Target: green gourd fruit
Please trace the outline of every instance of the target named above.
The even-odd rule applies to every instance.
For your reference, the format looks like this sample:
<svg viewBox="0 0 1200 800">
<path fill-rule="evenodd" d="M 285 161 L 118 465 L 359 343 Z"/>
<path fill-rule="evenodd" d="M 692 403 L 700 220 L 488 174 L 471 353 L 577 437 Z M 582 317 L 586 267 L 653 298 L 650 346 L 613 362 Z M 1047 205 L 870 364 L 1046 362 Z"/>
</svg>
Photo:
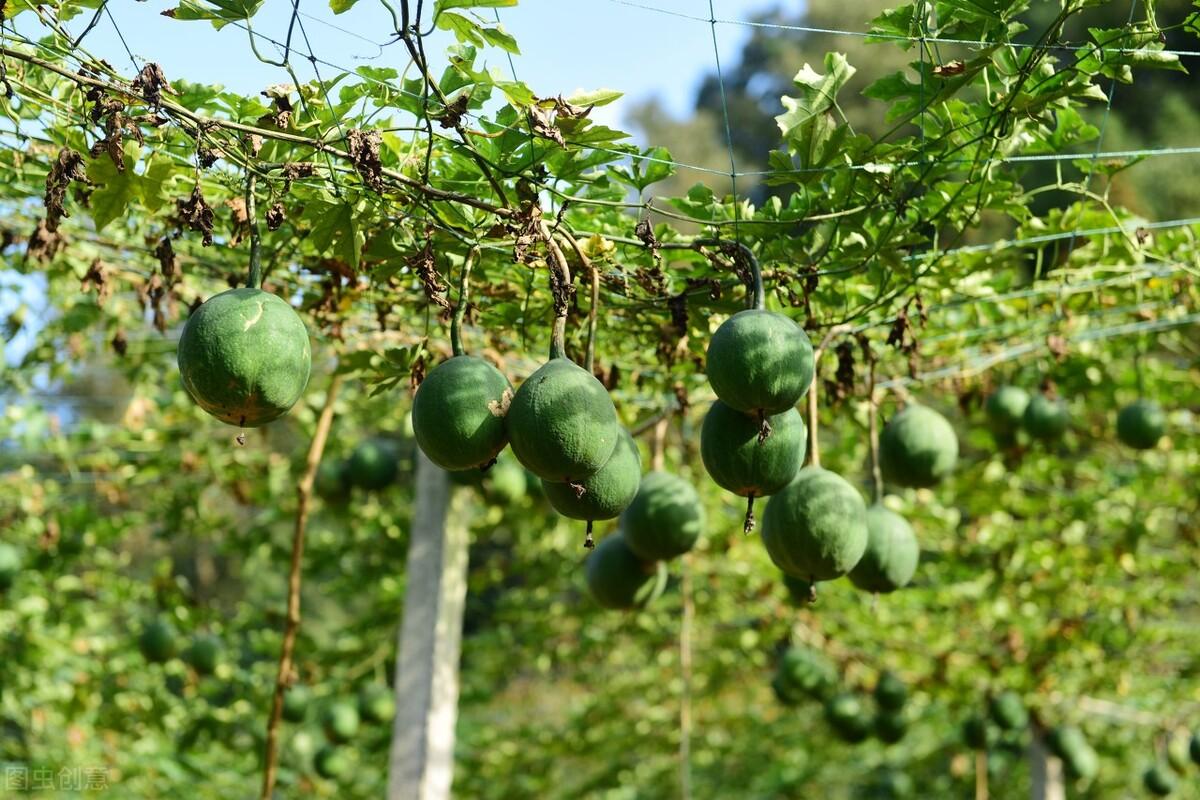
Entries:
<svg viewBox="0 0 1200 800">
<path fill-rule="evenodd" d="M 902 712 L 886 711 L 876 715 L 874 721 L 874 733 L 877 738 L 888 744 L 894 744 L 902 740 L 908 731 L 908 719 Z"/>
<path fill-rule="evenodd" d="M 837 735 L 845 741 L 855 743 L 863 741 L 870 735 L 872 721 L 867 712 L 865 706 L 857 695 L 849 693 L 834 695 L 825 705 L 825 717 Z"/>
<path fill-rule="evenodd" d="M 809 466 L 800 471 L 793 482 L 770 499 L 763 515 L 762 539 L 772 562 L 785 573 L 811 581 L 832 580 L 852 570 L 863 556 L 868 540 L 866 506 L 859 492 L 840 476 L 819 467 Z"/>
<path fill-rule="evenodd" d="M 1024 427 L 1031 437 L 1045 441 L 1059 440 L 1066 431 L 1070 421 L 1067 410 L 1062 401 L 1048 398 L 1039 392 L 1031 397 L 1023 418 Z"/>
<path fill-rule="evenodd" d="M 1045 736 L 1046 748 L 1063 762 L 1069 774 L 1074 778 L 1091 779 L 1099 769 L 1099 759 L 1079 728 L 1067 724 L 1053 729 Z"/>
<path fill-rule="evenodd" d="M 719 399 L 735 410 L 758 417 L 778 414 L 793 408 L 809 389 L 814 375 L 814 352 L 808 336 L 792 319 L 780 313 L 759 309 L 749 309 L 737 313 L 723 323 L 710 340 L 706 357 L 707 377 Z"/>
<path fill-rule="evenodd" d="M 275 295 L 256 288 L 246 287 L 227 291 L 210 298 L 191 314 L 183 329 L 178 347 L 178 364 L 185 389 L 200 407 L 223 422 L 241 427 L 259 427 L 283 415 L 297 402 L 307 385 L 311 367 L 311 353 L 308 333 L 303 322 L 289 304 Z"/>
<path fill-rule="evenodd" d="M 1189 747 L 1189 755 L 1191 759 L 1195 764 L 1200 765 L 1200 732 L 1194 732 L 1190 740 Z"/>
<path fill-rule="evenodd" d="M 959 447 L 957 437 L 952 426 L 941 414 L 923 405 L 911 404 L 888 422 L 880 435 L 879 448 L 880 465 L 884 478 L 895 485 L 914 488 L 928 488 L 940 483 L 953 469 L 957 461 Z"/>
<path fill-rule="evenodd" d="M 654 563 L 640 560 L 627 545 L 622 535 L 618 532 L 601 540 L 587 558 L 585 566 L 585 579 L 590 594 L 600 606 L 610 609 L 629 609 L 642 608 L 660 596 L 666 585 L 666 569 L 661 562 Z"/>
<path fill-rule="evenodd" d="M 10 589 L 21 569 L 21 557 L 19 551 L 14 547 L 6 543 L 0 543 L 0 592 Z"/>
<path fill-rule="evenodd" d="M 633 552 L 645 560 L 665 561 L 681 555 L 691 550 L 703 532 L 705 521 L 703 508 L 698 494 L 692 484 L 680 477 L 663 471 L 652 471 L 642 477 L 636 496 L 622 516 L 621 529 L 628 545 Z"/>
<path fill-rule="evenodd" d="M 353 761 L 347 749 L 333 745 L 327 744 L 320 749 L 313 758 L 313 766 L 318 775 L 328 780 L 336 780 L 346 776 L 353 768 Z"/>
<path fill-rule="evenodd" d="M 886 670 L 880 677 L 876 684 L 874 691 L 874 696 L 877 703 L 882 709 L 895 712 L 904 707 L 908 697 L 908 690 L 906 684 L 896 674 Z"/>
<path fill-rule="evenodd" d="M 338 460 L 322 460 L 314 476 L 314 490 L 316 494 L 327 502 L 335 504 L 345 502 L 349 497 L 351 485 L 350 478 L 346 462 Z"/>
<path fill-rule="evenodd" d="M 1165 433 L 1166 417 L 1162 409 L 1157 403 L 1146 400 L 1138 400 L 1120 410 L 1117 419 L 1117 431 L 1119 439 L 1129 447 L 1143 450 L 1155 448 Z"/>
<path fill-rule="evenodd" d="M 508 411 L 507 424 L 512 450 L 522 464 L 544 480 L 561 483 L 577 483 L 591 476 L 606 464 L 620 440 L 621 429 L 613 403 L 606 389 L 593 375 L 566 358 L 554 358 L 535 371 L 517 390 Z"/>
<path fill-rule="evenodd" d="M 305 719 L 311 698 L 311 692 L 305 685 L 296 684 L 288 687 L 284 696 L 282 711 L 282 717 L 287 721 L 295 723 L 301 722 Z"/>
<path fill-rule="evenodd" d="M 1155 764 L 1146 770 L 1143 776 L 1143 783 L 1147 791 L 1157 796 L 1164 797 L 1174 792 L 1178 785 L 1178 780 L 1172 770 L 1162 764 Z"/>
<path fill-rule="evenodd" d="M 569 518 L 588 521 L 612 519 L 620 515 L 632 502 L 637 493 L 641 474 L 641 457 L 635 442 L 627 430 L 620 428 L 618 443 L 607 462 L 599 470 L 576 484 L 559 483 L 542 480 L 542 488 L 552 507 L 559 513 Z"/>
<path fill-rule="evenodd" d="M 176 632 L 174 627 L 167 621 L 163 619 L 154 619 L 145 625 L 139 637 L 139 648 L 147 661 L 158 663 L 165 662 L 174 656 L 176 652 Z"/>
<path fill-rule="evenodd" d="M 989 426 L 993 432 L 1003 435 L 1012 435 L 1020 429 L 1026 409 L 1030 400 L 1030 394 L 1022 388 L 1011 385 L 1005 385 L 1000 387 L 987 398 L 985 410 Z"/>
<path fill-rule="evenodd" d="M 393 719 L 396 709 L 394 695 L 391 689 L 384 684 L 373 683 L 363 686 L 358 695 L 358 708 L 361 718 L 371 723 L 382 724 L 388 723 Z"/>
<path fill-rule="evenodd" d="M 791 647 L 784 654 L 779 663 L 778 672 L 783 682 L 793 691 L 819 700 L 825 699 L 836 685 L 838 678 L 837 670 L 820 652 L 804 647 Z"/>
<path fill-rule="evenodd" d="M 976 715 L 968 718 L 962 723 L 961 732 L 964 743 L 973 750 L 981 751 L 989 749 L 995 744 L 998 737 L 996 729 L 989 725 L 986 718 Z"/>
<path fill-rule="evenodd" d="M 360 715 L 354 704 L 338 700 L 327 707 L 322 717 L 322 726 L 328 739 L 335 743 L 343 743 L 351 739 L 357 734 L 360 724 Z"/>
<path fill-rule="evenodd" d="M 745 529 L 749 531 L 753 524 L 752 506 L 755 498 L 773 495 L 785 487 L 795 478 L 805 456 L 807 431 L 802 417 L 794 408 L 766 418 L 771 434 L 763 439 L 764 427 L 760 421 L 740 412 L 717 400 L 712 405 L 706 415 L 701 430 L 701 457 L 708 474 L 722 488 L 749 499 Z"/>
<path fill-rule="evenodd" d="M 220 642 L 216 637 L 209 635 L 200 635 L 194 639 L 185 654 L 185 659 L 193 668 L 198 673 L 202 675 L 209 675 L 215 672 L 220 660 L 221 652 Z"/>
<path fill-rule="evenodd" d="M 413 401 L 412 420 L 414 435 L 418 445 L 432 462 L 443 469 L 452 471 L 486 467 L 492 463 L 508 443 L 505 420 L 513 395 L 511 384 L 501 372 L 483 358 L 459 354 L 436 366 L 420 384 Z"/>
<path fill-rule="evenodd" d="M 849 574 L 850 581 L 861 590 L 877 593 L 889 593 L 908 585 L 916 570 L 919 560 L 919 545 L 910 524 L 901 516 L 879 504 L 867 508 L 867 519 L 868 541 L 863 556 Z"/>
<path fill-rule="evenodd" d="M 369 491 L 376 491 L 384 489 L 394 481 L 399 471 L 399 459 L 394 446 L 390 442 L 380 439 L 368 439 L 355 447 L 346 463 L 346 470 L 349 482 L 354 486 Z"/>
<path fill-rule="evenodd" d="M 1004 691 L 992 697 L 989 704 L 989 712 L 992 719 L 1001 729 L 1010 731 L 1023 729 L 1027 726 L 1029 718 L 1027 710 L 1019 695 L 1011 691 Z"/>
</svg>

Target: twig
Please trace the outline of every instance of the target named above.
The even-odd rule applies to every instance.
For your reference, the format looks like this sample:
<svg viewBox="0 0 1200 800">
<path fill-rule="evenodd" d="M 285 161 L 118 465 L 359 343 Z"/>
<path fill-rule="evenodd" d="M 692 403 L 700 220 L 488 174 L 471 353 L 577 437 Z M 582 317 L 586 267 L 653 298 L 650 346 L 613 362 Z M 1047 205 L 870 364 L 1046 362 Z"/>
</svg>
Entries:
<svg viewBox="0 0 1200 800">
<path fill-rule="evenodd" d="M 464 351 L 461 341 L 461 328 L 468 302 L 468 293 L 469 277 L 473 264 L 479 253 L 479 247 L 474 247 L 468 251 L 461 269 L 458 291 L 458 303 L 455 308 L 452 316 L 450 332 L 452 351 L 454 356 L 464 355 Z"/>
<path fill-rule="evenodd" d="M 552 262 L 550 266 L 552 273 L 551 279 L 555 316 L 552 329 L 550 355 L 551 359 L 565 357 L 565 331 L 571 285 L 571 275 L 565 256 L 555 240 L 547 223 L 543 220 L 540 224 L 542 237 L 548 247 Z"/>
<path fill-rule="evenodd" d="M 263 783 L 260 800 L 270 800 L 276 780 L 278 749 L 278 732 L 285 694 L 291 682 L 293 653 L 300 622 L 300 596 L 303 553 L 306 527 L 314 478 L 321 460 L 334 414 L 334 406 L 342 379 L 341 375 L 335 374 L 328 387 L 324 404 L 319 416 L 307 456 L 305 470 L 296 486 L 298 499 L 288 582 L 287 614 L 271 713 L 267 725 Z"/>
<path fill-rule="evenodd" d="M 261 288 L 263 280 L 261 257 L 261 243 L 256 211 L 256 174 L 248 169 L 246 183 L 245 202 L 250 245 L 247 285 L 250 288 Z"/>
</svg>

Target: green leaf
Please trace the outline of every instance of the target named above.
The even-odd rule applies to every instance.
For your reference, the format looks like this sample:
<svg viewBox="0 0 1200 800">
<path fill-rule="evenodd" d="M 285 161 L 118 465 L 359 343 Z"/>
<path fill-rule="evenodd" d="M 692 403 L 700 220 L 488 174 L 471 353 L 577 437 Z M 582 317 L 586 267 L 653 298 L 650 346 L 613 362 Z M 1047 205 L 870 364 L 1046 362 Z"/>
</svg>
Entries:
<svg viewBox="0 0 1200 800">
<path fill-rule="evenodd" d="M 342 258 L 356 271 L 359 267 L 364 240 L 363 231 L 358 228 L 355 222 L 355 207 L 349 202 L 321 198 L 306 205 L 303 218 L 312 225 L 309 239 L 318 251 L 323 251 Z"/>
<path fill-rule="evenodd" d="M 341 14 L 351 9 L 359 0 L 329 0 L 330 7 L 334 14 Z"/>
<path fill-rule="evenodd" d="M 124 148 L 124 171 L 118 171 L 115 164 L 106 154 L 89 161 L 87 171 L 89 181 L 98 187 L 90 194 L 89 209 L 97 230 L 102 230 L 112 221 L 125 215 L 131 202 L 141 195 L 141 178 L 133 171 L 140 152 L 139 146 L 133 142 L 126 142 Z"/>
<path fill-rule="evenodd" d="M 506 7 L 512 7 L 517 5 L 518 0 L 437 0 L 435 7 L 435 16 L 439 15 L 447 10 L 455 8 L 472 8 L 487 7 L 491 8 Z"/>
<path fill-rule="evenodd" d="M 616 90 L 608 89 L 598 89 L 591 91 L 583 91 L 577 92 L 565 98 L 567 102 L 573 105 L 584 106 L 601 106 L 606 105 L 622 97 L 624 93 Z"/>
<path fill-rule="evenodd" d="M 176 178 L 184 172 L 175 162 L 168 158 L 152 156 L 140 182 L 140 197 L 143 205 L 152 213 L 156 213 L 171 201 Z"/>
<path fill-rule="evenodd" d="M 843 53 L 827 53 L 825 59 L 826 73 L 822 75 L 806 63 L 793 79 L 794 85 L 801 90 L 800 96 L 795 98 L 784 96 L 782 101 L 787 111 L 775 118 L 785 137 L 793 137 L 810 125 L 815 118 L 834 107 L 837 93 L 857 71 L 848 63 Z"/>
<path fill-rule="evenodd" d="M 264 0 L 181 0 L 179 6 L 164 13 L 174 19 L 187 21 L 204 20 L 210 21 L 215 29 L 220 29 L 230 22 L 248 20 L 254 17 L 263 5 Z"/>
</svg>

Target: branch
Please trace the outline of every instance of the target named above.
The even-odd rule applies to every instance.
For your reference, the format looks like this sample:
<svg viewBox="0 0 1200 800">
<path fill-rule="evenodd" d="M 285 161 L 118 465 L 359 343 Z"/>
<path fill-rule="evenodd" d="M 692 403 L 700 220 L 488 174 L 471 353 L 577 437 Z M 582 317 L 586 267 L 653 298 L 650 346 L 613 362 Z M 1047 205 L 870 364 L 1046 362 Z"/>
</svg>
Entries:
<svg viewBox="0 0 1200 800">
<path fill-rule="evenodd" d="M 454 356 L 463 355 L 464 351 L 461 342 L 461 328 L 467 305 L 469 276 L 474 262 L 479 254 L 479 247 L 470 249 L 466 256 L 461 270 L 458 295 L 458 302 L 453 313 L 450 330 L 452 352 Z"/>
<path fill-rule="evenodd" d="M 542 237 L 548 247 L 551 258 L 551 283 L 554 305 L 555 317 L 552 329 L 550 359 L 565 357 L 565 335 L 566 319 L 569 306 L 569 295 L 571 288 L 571 274 L 564 255 L 554 238 L 548 224 L 544 220 L 539 223 Z"/>
<path fill-rule="evenodd" d="M 306 527 L 314 478 L 321 460 L 334 414 L 334 406 L 343 376 L 335 374 L 329 385 L 307 456 L 305 470 L 297 485 L 298 499 L 288 582 L 287 615 L 271 712 L 267 727 L 263 784 L 260 800 L 271 800 L 276 779 L 278 748 L 278 732 L 285 694 L 291 682 L 293 652 L 300 622 L 300 598 L 302 563 Z"/>
</svg>

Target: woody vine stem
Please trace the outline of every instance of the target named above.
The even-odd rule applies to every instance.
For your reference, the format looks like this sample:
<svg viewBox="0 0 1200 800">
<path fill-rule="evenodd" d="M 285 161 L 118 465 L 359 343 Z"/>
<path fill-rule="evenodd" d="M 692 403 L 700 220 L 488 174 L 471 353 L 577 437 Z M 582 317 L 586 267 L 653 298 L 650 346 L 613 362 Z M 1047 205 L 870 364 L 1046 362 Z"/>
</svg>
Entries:
<svg viewBox="0 0 1200 800">
<path fill-rule="evenodd" d="M 263 281 L 261 258 L 261 243 L 256 212 L 256 175 L 252 170 L 248 170 L 247 175 L 245 199 L 247 224 L 249 231 L 250 250 L 247 287 L 260 289 Z"/>
<path fill-rule="evenodd" d="M 451 319 L 450 334 L 452 353 L 455 357 L 464 355 L 465 351 L 461 341 L 461 328 L 468 303 L 469 276 L 474 263 L 479 253 L 478 247 L 474 247 L 466 254 L 460 273 L 458 292 L 458 303 L 455 308 Z"/>
</svg>

